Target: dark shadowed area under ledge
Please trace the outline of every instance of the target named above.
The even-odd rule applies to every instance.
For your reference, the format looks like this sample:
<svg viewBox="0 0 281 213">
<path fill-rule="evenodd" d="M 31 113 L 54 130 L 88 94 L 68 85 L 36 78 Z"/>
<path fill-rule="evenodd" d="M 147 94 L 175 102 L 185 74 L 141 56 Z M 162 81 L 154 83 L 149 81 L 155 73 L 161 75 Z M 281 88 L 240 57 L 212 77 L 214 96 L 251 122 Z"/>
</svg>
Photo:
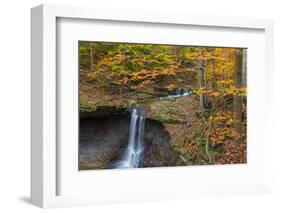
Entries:
<svg viewBox="0 0 281 213">
<path fill-rule="evenodd" d="M 105 168 L 119 159 L 124 151 L 128 143 L 129 130 L 130 124 L 130 115 L 123 114 L 119 115 L 115 114 L 114 116 L 104 115 L 94 116 L 90 114 L 91 117 L 86 117 L 85 112 L 83 118 L 80 118 L 80 131 L 79 154 L 79 162 L 80 170 L 95 169 L 100 169 Z M 177 166 L 185 165 L 180 156 L 171 146 L 169 142 L 170 136 L 165 130 L 161 122 L 151 119 L 146 119 L 145 126 L 144 140 L 145 148 L 144 154 L 139 167 L 148 167 Z"/>
</svg>

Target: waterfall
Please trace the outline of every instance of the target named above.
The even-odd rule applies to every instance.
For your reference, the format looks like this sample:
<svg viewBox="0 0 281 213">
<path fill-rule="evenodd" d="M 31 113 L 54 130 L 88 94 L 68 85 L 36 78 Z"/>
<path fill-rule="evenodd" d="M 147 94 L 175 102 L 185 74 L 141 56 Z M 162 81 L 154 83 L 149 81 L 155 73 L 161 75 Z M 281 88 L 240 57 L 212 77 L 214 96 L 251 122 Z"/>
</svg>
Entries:
<svg viewBox="0 0 281 213">
<path fill-rule="evenodd" d="M 177 88 L 174 96 L 176 97 L 180 97 L 190 95 L 192 94 L 192 90 L 189 88 Z"/>
<path fill-rule="evenodd" d="M 144 138 L 145 120 L 145 116 L 144 111 L 139 107 L 137 106 L 133 108 L 131 115 L 130 127 L 128 144 L 123 155 L 121 159 L 115 163 L 113 167 L 116 168 L 135 168 L 139 167 L 139 166 L 142 156 L 144 148 Z"/>
<path fill-rule="evenodd" d="M 177 88 L 175 94 L 176 96 L 180 96 L 182 93 L 182 88 Z"/>
<path fill-rule="evenodd" d="M 178 88 L 174 90 L 172 94 L 165 97 L 161 97 L 160 99 L 173 99 L 185 96 L 191 95 L 192 93 L 192 89 L 188 88 Z"/>
</svg>

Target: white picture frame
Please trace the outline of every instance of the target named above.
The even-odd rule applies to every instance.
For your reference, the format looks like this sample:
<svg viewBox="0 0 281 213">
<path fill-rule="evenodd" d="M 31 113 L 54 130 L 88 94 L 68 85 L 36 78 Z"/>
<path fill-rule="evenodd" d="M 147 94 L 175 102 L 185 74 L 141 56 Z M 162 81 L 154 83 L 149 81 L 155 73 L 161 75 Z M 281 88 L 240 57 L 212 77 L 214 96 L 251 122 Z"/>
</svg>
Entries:
<svg viewBox="0 0 281 213">
<path fill-rule="evenodd" d="M 32 125 L 31 144 L 31 199 L 32 203 L 43 208 L 82 205 L 89 205 L 93 204 L 150 200 L 160 200 L 204 196 L 262 193 L 271 191 L 271 174 L 270 153 L 271 143 L 270 138 L 272 98 L 269 92 L 273 86 L 271 82 L 273 78 L 273 21 L 269 19 L 226 17 L 165 13 L 157 13 L 145 11 L 127 11 L 108 9 L 67 6 L 42 5 L 31 9 L 31 37 L 32 45 L 31 49 L 32 59 L 32 116 L 31 121 Z M 256 170 L 255 175 L 262 174 L 263 178 L 259 178 L 251 184 L 242 180 L 231 185 L 227 181 L 221 184 L 201 186 L 200 182 L 192 182 L 193 187 L 183 184 L 183 179 L 178 181 L 181 185 L 170 185 L 163 190 L 160 185 L 150 187 L 152 191 L 125 190 L 109 193 L 111 189 L 106 189 L 103 193 L 99 191 L 94 195 L 89 194 L 82 190 L 77 194 L 61 194 L 59 185 L 65 180 L 59 177 L 64 164 L 59 164 L 60 154 L 57 142 L 59 133 L 57 128 L 58 124 L 58 89 L 61 82 L 57 77 L 58 63 L 57 59 L 58 53 L 58 22 L 61 18 L 70 20 L 97 20 L 119 22 L 117 27 L 127 22 L 138 24 L 139 23 L 170 27 L 177 26 L 198 26 L 204 28 L 234 30 L 256 30 L 262 32 L 263 36 L 260 41 L 264 42 L 264 51 L 261 55 L 263 62 L 260 75 L 266 77 L 265 79 L 258 77 L 257 82 L 264 82 L 265 89 L 259 114 L 264 106 L 268 108 L 267 112 L 260 120 L 265 123 L 266 133 L 261 133 L 265 141 L 264 146 L 266 150 L 261 157 L 265 164 Z M 174 176 L 169 176 L 171 168 L 160 170 L 140 170 L 137 174 L 130 170 L 120 172 L 118 178 L 134 175 L 143 178 L 148 176 L 152 178 L 161 177 L 166 174 L 173 180 Z M 199 176 L 207 171 L 212 173 L 212 167 L 202 167 L 194 172 Z M 223 167 L 217 172 L 224 173 L 234 171 L 231 167 Z M 106 175 L 109 181 L 113 171 L 108 171 L 99 177 L 103 179 Z M 247 171 L 247 167 L 237 167 L 237 172 L 243 173 Z M 184 168 L 172 171 L 178 174 L 186 174 Z M 71 184 L 75 185 L 75 179 L 70 177 L 67 187 Z M 252 90 L 258 88 L 252 83 Z M 89 176 L 84 172 L 83 176 Z M 73 191 L 79 188 L 73 187 Z M 190 168 L 189 173 L 194 171 Z M 262 128 L 260 125 L 255 128 Z M 262 151 L 257 148 L 257 152 Z M 93 174 L 88 175 L 93 178 Z"/>
</svg>

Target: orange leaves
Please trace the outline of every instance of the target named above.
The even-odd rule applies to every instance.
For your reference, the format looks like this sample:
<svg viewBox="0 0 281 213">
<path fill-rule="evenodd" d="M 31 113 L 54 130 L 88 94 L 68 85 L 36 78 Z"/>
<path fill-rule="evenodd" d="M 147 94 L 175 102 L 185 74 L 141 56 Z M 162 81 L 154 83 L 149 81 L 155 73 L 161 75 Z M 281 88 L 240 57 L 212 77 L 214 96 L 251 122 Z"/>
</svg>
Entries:
<svg viewBox="0 0 281 213">
<path fill-rule="evenodd" d="M 208 94 L 212 92 L 213 91 L 205 87 L 202 87 L 196 90 L 193 90 L 193 93 L 198 95 L 203 94 Z"/>
<path fill-rule="evenodd" d="M 213 145 L 224 144 L 226 139 L 232 139 L 238 137 L 239 135 L 233 128 L 223 127 L 220 128 L 216 128 L 214 132 L 214 130 L 212 130 L 209 135 L 210 139 L 210 140 Z"/>
<path fill-rule="evenodd" d="M 141 88 L 150 85 L 155 85 L 162 80 L 167 79 L 176 79 L 176 81 L 172 81 L 172 84 L 168 84 L 167 88 L 172 89 L 177 87 L 177 83 L 182 82 L 186 79 L 183 78 L 178 76 L 185 76 L 187 72 L 188 75 L 192 75 L 194 74 L 190 72 L 190 69 L 183 70 L 178 68 L 177 66 L 171 65 L 170 67 L 158 69 L 153 70 L 143 69 L 139 71 L 136 71 L 130 74 L 128 74 L 121 79 L 118 80 L 121 84 L 135 88 Z"/>
<path fill-rule="evenodd" d="M 212 92 L 210 95 L 214 97 L 216 97 L 220 96 L 220 92 Z"/>
<path fill-rule="evenodd" d="M 209 131 L 209 136 L 210 140 L 213 145 L 224 144 L 225 140 L 228 139 L 232 139 L 240 136 L 239 135 L 234 129 L 233 126 L 235 120 L 235 116 L 233 112 L 231 111 L 219 111 L 210 116 L 208 120 L 212 123 L 212 127 Z"/>
<path fill-rule="evenodd" d="M 245 87 L 241 88 L 238 88 L 232 85 L 229 86 L 229 87 L 224 90 L 224 96 L 230 95 L 237 96 L 247 96 L 247 89 Z"/>
<path fill-rule="evenodd" d="M 197 90 L 194 90 L 193 93 L 198 95 L 203 94 L 207 94 L 213 97 L 218 97 L 222 95 L 219 91 L 214 91 L 205 87 L 203 87 Z"/>
<path fill-rule="evenodd" d="M 232 124 L 235 117 L 234 113 L 231 111 L 220 111 L 216 112 L 211 116 L 209 118 L 210 121 L 214 121 L 218 123 L 218 124 L 222 124 L 223 125 L 228 122 L 230 122 L 230 123 L 228 124 Z M 229 121 L 233 121 L 231 122 Z"/>
</svg>

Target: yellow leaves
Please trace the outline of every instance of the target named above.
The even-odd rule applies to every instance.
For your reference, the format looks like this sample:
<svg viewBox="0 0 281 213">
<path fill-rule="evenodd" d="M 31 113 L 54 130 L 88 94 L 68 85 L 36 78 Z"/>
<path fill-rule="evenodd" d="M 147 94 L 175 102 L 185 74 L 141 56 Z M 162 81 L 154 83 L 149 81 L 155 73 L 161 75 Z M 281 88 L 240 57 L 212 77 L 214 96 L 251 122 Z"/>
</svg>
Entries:
<svg viewBox="0 0 281 213">
<path fill-rule="evenodd" d="M 246 97 L 247 95 L 247 89 L 248 88 L 244 87 L 240 89 L 240 93 L 239 96 L 241 96 Z"/>
<path fill-rule="evenodd" d="M 228 125 L 232 125 L 234 122 L 235 121 L 231 118 L 227 120 L 226 123 Z"/>
<path fill-rule="evenodd" d="M 225 87 L 230 87 L 230 89 L 233 83 L 233 80 L 232 79 L 228 79 L 226 80 L 221 80 L 217 81 L 218 86 Z"/>
<path fill-rule="evenodd" d="M 196 52 L 189 52 L 185 54 L 185 57 L 188 59 L 193 60 L 197 59 L 198 55 Z"/>
</svg>

